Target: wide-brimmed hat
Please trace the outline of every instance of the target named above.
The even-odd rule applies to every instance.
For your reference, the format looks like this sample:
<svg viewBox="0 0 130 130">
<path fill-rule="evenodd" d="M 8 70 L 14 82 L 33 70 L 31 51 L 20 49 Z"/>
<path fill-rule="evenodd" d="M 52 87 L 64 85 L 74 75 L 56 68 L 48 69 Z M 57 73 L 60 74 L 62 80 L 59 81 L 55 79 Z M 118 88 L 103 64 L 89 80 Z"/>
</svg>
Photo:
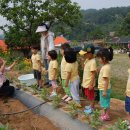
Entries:
<svg viewBox="0 0 130 130">
<path fill-rule="evenodd" d="M 36 29 L 36 33 L 40 32 L 44 32 L 48 30 L 47 29 L 46 26 L 38 26 L 37 31 Z"/>
<path fill-rule="evenodd" d="M 87 53 L 91 53 L 94 54 L 95 50 L 95 48 L 93 44 L 88 44 L 83 47 L 85 48 L 78 53 L 81 55 L 83 55 Z"/>
</svg>

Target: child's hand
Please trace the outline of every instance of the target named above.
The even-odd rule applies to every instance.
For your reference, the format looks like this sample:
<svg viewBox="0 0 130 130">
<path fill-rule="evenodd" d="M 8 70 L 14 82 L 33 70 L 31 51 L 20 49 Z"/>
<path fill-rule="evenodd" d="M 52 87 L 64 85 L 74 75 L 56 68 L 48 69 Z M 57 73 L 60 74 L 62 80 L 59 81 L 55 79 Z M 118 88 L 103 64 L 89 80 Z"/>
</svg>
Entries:
<svg viewBox="0 0 130 130">
<path fill-rule="evenodd" d="M 103 91 L 103 97 L 106 97 L 107 95 L 106 91 Z"/>
<path fill-rule="evenodd" d="M 7 61 L 3 59 L 2 58 L 3 64 L 6 64 Z"/>
<path fill-rule="evenodd" d="M 91 89 L 92 91 L 93 87 L 91 84 L 88 88 L 89 88 L 90 91 Z"/>
</svg>

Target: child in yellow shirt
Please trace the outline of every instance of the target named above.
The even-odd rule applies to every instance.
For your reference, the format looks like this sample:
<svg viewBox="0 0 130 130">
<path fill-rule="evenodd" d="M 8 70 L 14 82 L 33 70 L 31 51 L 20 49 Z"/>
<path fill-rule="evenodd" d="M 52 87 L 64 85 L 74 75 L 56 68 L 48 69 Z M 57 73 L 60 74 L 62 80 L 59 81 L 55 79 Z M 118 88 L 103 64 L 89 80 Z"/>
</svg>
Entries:
<svg viewBox="0 0 130 130">
<path fill-rule="evenodd" d="M 111 75 L 111 66 L 109 62 L 110 61 L 113 59 L 113 50 L 112 48 L 106 49 L 108 48 L 104 48 L 100 50 L 97 55 L 99 58 L 100 63 L 103 65 L 100 71 L 98 81 L 98 88 L 100 92 L 100 105 L 103 111 L 100 117 L 100 120 L 105 121 L 111 120 L 110 119 L 109 111 L 110 109 L 110 103 L 111 87 L 110 81 Z"/>
<path fill-rule="evenodd" d="M 48 72 L 49 76 L 49 79 L 51 83 L 52 88 L 52 92 L 50 96 L 51 97 L 56 96 L 57 95 L 56 90 L 58 86 L 56 81 L 57 79 L 58 66 L 57 57 L 57 52 L 54 50 L 50 51 L 48 53 L 48 60 L 50 61 L 49 64 Z"/>
<path fill-rule="evenodd" d="M 67 63 L 65 69 L 65 70 L 67 73 L 66 81 L 65 86 L 66 87 L 70 86 L 68 87 L 70 87 L 70 92 L 74 101 L 78 104 L 80 103 L 79 90 L 79 85 L 80 81 L 78 73 L 78 64 L 76 54 L 71 47 L 70 49 L 67 50 L 69 51 L 65 51 L 65 59 Z"/>
<path fill-rule="evenodd" d="M 126 89 L 125 95 L 126 93 L 125 106 L 126 112 L 128 112 L 129 114 L 129 121 L 127 122 L 128 128 L 129 129 L 130 129 L 130 67 L 128 70 L 129 77 L 128 78 Z M 130 57 L 130 52 L 129 54 L 129 59 Z"/>
<path fill-rule="evenodd" d="M 91 114 L 93 112 L 94 106 L 94 101 L 95 97 L 94 92 L 95 81 L 96 69 L 97 71 L 96 61 L 94 57 L 95 47 L 94 48 L 93 44 L 87 44 L 84 48 L 84 49 L 79 52 L 79 54 L 84 56 L 85 60 L 84 64 L 84 68 L 83 77 L 82 86 L 84 89 L 85 96 L 86 96 L 90 103 L 90 105 L 89 106 L 85 106 L 85 108 L 84 112 L 88 114 Z"/>
<path fill-rule="evenodd" d="M 39 54 L 38 53 L 38 47 L 37 46 L 33 46 L 31 49 L 32 54 L 31 58 L 32 62 L 32 66 L 34 73 L 34 77 L 37 81 L 38 89 L 41 89 L 42 85 L 42 81 L 41 76 L 42 69 L 41 58 Z"/>
<path fill-rule="evenodd" d="M 66 54 L 64 54 L 66 50 L 70 48 L 70 45 L 66 43 L 67 44 L 62 44 L 61 47 L 61 53 L 62 57 L 61 66 L 61 72 L 62 86 L 64 90 L 65 94 L 62 98 L 63 101 L 67 102 L 71 100 L 72 100 L 70 91 L 70 87 L 68 86 L 69 87 L 65 87 L 66 80 L 67 76 L 67 74 L 65 70 L 66 65 L 67 63 L 64 56 Z"/>
</svg>

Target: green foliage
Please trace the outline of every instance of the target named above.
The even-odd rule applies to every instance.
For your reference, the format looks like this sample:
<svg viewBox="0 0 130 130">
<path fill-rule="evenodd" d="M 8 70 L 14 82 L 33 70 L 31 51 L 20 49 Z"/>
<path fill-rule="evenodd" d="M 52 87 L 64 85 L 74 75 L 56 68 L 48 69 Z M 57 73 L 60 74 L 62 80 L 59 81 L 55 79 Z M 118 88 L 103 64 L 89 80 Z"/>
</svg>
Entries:
<svg viewBox="0 0 130 130">
<path fill-rule="evenodd" d="M 0 130 L 16 130 L 18 129 L 14 129 L 10 128 L 9 124 L 7 123 L 6 125 L 2 125 L 0 126 Z"/>
<path fill-rule="evenodd" d="M 11 24 L 3 26 L 1 28 L 4 32 L 6 43 L 8 43 L 10 47 L 15 47 L 20 46 L 18 47 L 25 46 L 29 46 L 33 44 L 39 43 L 39 35 L 36 33 L 35 32 L 38 25 L 42 23 L 41 22 L 45 21 L 49 21 L 52 27 L 53 26 L 56 24 L 60 24 L 61 23 L 63 27 L 64 24 L 69 27 L 73 26 L 80 18 L 81 17 L 80 8 L 76 3 L 73 3 L 69 0 L 44 0 L 46 1 L 40 0 L 1 0 L 0 3 L 0 15 L 6 18 Z M 8 31 L 4 28 L 8 28 Z"/>
<path fill-rule="evenodd" d="M 33 89 L 33 94 L 37 94 L 38 93 L 37 89 L 37 85 L 35 84 L 33 85 L 31 85 L 32 91 Z"/>
<path fill-rule="evenodd" d="M 69 105 L 70 112 L 69 113 L 70 115 L 73 119 L 77 116 L 78 112 L 77 104 L 74 102 L 70 102 Z"/>
<path fill-rule="evenodd" d="M 128 128 L 127 127 L 127 123 L 121 119 L 119 117 L 118 121 L 111 127 L 106 129 L 109 130 L 127 130 Z"/>
<path fill-rule="evenodd" d="M 101 121 L 99 119 L 100 115 L 100 111 L 99 110 L 95 110 L 94 112 L 93 110 L 93 113 L 91 117 L 91 120 L 90 125 L 94 128 L 95 128 L 101 125 Z"/>
<path fill-rule="evenodd" d="M 53 99 L 52 103 L 53 103 L 54 108 L 58 108 L 60 106 L 61 100 L 61 95 L 56 95 L 58 96 L 54 96 Z"/>
<path fill-rule="evenodd" d="M 119 31 L 121 32 L 119 32 L 121 35 L 130 36 L 130 13 L 128 13 L 126 17 L 125 17 L 123 22 Z"/>
<path fill-rule="evenodd" d="M 43 88 L 40 94 L 41 98 L 44 100 L 48 100 L 49 92 L 50 91 L 46 88 Z"/>
</svg>

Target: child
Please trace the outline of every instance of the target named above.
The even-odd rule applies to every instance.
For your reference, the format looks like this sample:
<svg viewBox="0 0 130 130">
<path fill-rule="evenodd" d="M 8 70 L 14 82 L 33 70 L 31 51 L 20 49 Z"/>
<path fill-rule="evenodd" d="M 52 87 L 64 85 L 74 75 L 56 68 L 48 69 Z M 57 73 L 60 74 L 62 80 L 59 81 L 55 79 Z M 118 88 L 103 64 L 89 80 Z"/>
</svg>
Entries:
<svg viewBox="0 0 130 130">
<path fill-rule="evenodd" d="M 71 100 L 72 100 L 70 92 L 70 87 L 65 87 L 66 80 L 67 74 L 65 70 L 66 65 L 67 63 L 64 56 L 64 52 L 71 47 L 70 46 L 69 44 L 62 44 L 61 47 L 61 53 L 62 57 L 61 66 L 61 74 L 62 82 L 62 86 L 65 92 L 65 96 L 61 99 L 64 100 L 66 101 L 64 102 L 67 102 Z"/>
<path fill-rule="evenodd" d="M 130 129 L 130 69 L 128 69 L 129 77 L 128 78 L 126 90 L 125 94 L 126 94 L 125 104 L 125 108 L 126 110 L 129 114 L 129 121 L 127 121 L 128 129 Z M 129 54 L 129 59 L 130 57 L 130 52 Z"/>
<path fill-rule="evenodd" d="M 85 113 L 90 114 L 91 114 L 94 108 L 94 97 L 95 99 L 94 91 L 95 81 L 96 69 L 97 71 L 96 61 L 94 57 L 95 48 L 94 47 L 92 44 L 87 44 L 84 48 L 84 49 L 79 52 L 80 55 L 84 55 L 85 60 L 84 64 L 84 68 L 83 77 L 82 85 L 84 89 L 85 96 L 86 96 L 90 103 L 90 105 L 89 106 L 85 106 L 86 111 L 85 109 L 84 111 Z"/>
<path fill-rule="evenodd" d="M 38 89 L 40 90 L 42 87 L 42 81 L 41 77 L 42 67 L 40 55 L 38 53 L 38 47 L 37 46 L 33 46 L 31 49 L 32 55 L 31 59 L 32 61 L 32 65 L 34 73 L 34 77 L 37 81 Z"/>
<path fill-rule="evenodd" d="M 56 90 L 58 86 L 56 82 L 58 69 L 57 54 L 58 53 L 54 50 L 50 51 L 48 53 L 48 60 L 50 61 L 48 70 L 49 78 L 50 81 L 52 86 L 52 92 L 50 96 L 51 97 L 56 96 L 57 95 Z"/>
<path fill-rule="evenodd" d="M 100 115 L 100 120 L 105 121 L 111 120 L 110 119 L 109 111 L 110 109 L 110 103 L 111 87 L 110 81 L 111 75 L 111 66 L 109 62 L 110 61 L 113 59 L 113 50 L 112 48 L 106 49 L 108 48 L 104 48 L 100 50 L 97 55 L 99 58 L 100 63 L 103 65 L 100 71 L 99 75 L 98 84 L 98 88 L 100 92 L 100 105 L 103 110 L 101 116 Z"/>
<path fill-rule="evenodd" d="M 74 101 L 79 105 L 80 104 L 79 89 L 79 85 L 80 81 L 78 73 L 78 64 L 76 54 L 71 47 L 70 50 L 69 48 L 66 52 L 65 50 L 65 59 L 67 63 L 65 69 L 65 70 L 67 73 L 66 81 L 65 86 L 66 87 L 70 86 L 70 92 Z"/>
<path fill-rule="evenodd" d="M 9 71 L 13 68 L 16 63 L 16 61 L 12 62 L 14 63 L 8 67 L 6 67 L 6 61 L 0 58 L 0 96 L 4 96 L 7 97 L 13 96 L 15 90 L 13 86 L 10 86 L 9 80 L 7 80 L 5 76 L 5 72 Z"/>
</svg>

